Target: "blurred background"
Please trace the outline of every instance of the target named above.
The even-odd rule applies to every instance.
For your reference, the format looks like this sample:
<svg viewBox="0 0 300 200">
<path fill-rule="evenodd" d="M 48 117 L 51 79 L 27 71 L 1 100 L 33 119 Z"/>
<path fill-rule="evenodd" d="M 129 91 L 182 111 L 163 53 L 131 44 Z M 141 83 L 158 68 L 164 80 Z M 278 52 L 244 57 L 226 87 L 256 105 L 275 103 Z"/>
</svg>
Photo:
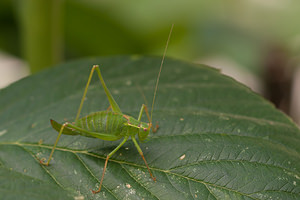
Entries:
<svg viewBox="0 0 300 200">
<path fill-rule="evenodd" d="M 245 0 L 209 1 L 189 0 L 185 1 L 177 0 L 155 0 L 149 1 L 129 0 L 6 0 L 0 0 L 0 89 L 21 78 L 37 72 L 53 65 L 73 59 L 77 59 L 85 57 L 127 54 L 162 55 L 171 25 L 175 23 L 172 38 L 166 55 L 191 62 L 205 64 L 220 69 L 222 73 L 226 74 L 247 85 L 255 91 L 271 101 L 280 109 L 292 117 L 300 125 L 300 89 L 300 27 L 299 23 L 300 15 L 300 0 Z"/>
</svg>

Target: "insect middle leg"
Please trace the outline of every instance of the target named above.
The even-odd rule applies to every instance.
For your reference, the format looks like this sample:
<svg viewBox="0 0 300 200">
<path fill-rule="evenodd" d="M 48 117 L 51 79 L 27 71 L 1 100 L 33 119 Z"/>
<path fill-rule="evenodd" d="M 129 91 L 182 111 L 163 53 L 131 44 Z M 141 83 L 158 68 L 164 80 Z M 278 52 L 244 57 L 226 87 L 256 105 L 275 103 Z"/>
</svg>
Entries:
<svg viewBox="0 0 300 200">
<path fill-rule="evenodd" d="M 95 191 L 93 189 L 92 191 L 94 194 L 100 192 L 101 190 L 101 188 L 103 181 L 106 169 L 109 158 L 116 152 L 118 151 L 123 144 L 127 141 L 129 136 L 125 136 L 127 137 L 124 137 L 123 141 L 111 152 L 107 155 L 103 170 L 101 179 L 99 187 L 99 189 Z"/>
<path fill-rule="evenodd" d="M 147 163 L 142 151 L 137 142 L 134 136 L 131 137 L 131 138 L 136 147 L 142 158 L 144 162 L 151 177 L 155 182 L 156 180 L 156 179 L 152 174 L 150 169 Z"/>
</svg>

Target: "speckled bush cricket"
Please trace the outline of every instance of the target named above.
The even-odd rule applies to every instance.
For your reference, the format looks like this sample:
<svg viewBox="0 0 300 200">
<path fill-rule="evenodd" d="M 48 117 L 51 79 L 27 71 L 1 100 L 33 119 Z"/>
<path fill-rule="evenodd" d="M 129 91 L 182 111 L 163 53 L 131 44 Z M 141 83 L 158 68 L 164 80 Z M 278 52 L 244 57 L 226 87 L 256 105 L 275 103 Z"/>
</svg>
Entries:
<svg viewBox="0 0 300 200">
<path fill-rule="evenodd" d="M 150 117 L 146 104 L 145 106 L 143 103 L 139 113 L 138 120 L 130 116 L 123 114 L 118 105 L 109 91 L 103 79 L 98 65 L 94 65 L 90 73 L 81 101 L 74 123 L 65 122 L 64 124 L 60 124 L 53 120 L 50 120 L 53 128 L 59 133 L 53 147 L 47 162 L 44 162 L 44 158 L 40 160 L 40 163 L 48 166 L 50 162 L 57 144 L 61 135 L 61 134 L 72 135 L 81 135 L 87 137 L 97 138 L 109 141 L 115 141 L 123 138 L 120 144 L 111 152 L 107 155 L 100 183 L 98 190 L 92 190 L 93 194 L 100 192 L 108 161 L 111 156 L 121 148 L 121 147 L 130 137 L 144 161 L 147 168 L 152 179 L 156 182 L 156 178 L 153 176 L 145 159 L 143 153 L 134 136 L 137 134 L 140 141 L 145 141 L 149 134 L 151 128 L 154 133 L 158 128 L 158 124 L 153 128 L 152 121 L 152 116 L 154 104 L 160 76 L 166 52 L 173 28 L 173 24 L 172 26 L 167 41 L 156 82 Z M 79 119 L 80 114 L 92 76 L 93 76 L 95 69 L 109 101 L 110 105 L 106 111 L 99 111 L 88 115 Z M 141 118 L 144 110 L 150 123 L 141 122 Z"/>
</svg>

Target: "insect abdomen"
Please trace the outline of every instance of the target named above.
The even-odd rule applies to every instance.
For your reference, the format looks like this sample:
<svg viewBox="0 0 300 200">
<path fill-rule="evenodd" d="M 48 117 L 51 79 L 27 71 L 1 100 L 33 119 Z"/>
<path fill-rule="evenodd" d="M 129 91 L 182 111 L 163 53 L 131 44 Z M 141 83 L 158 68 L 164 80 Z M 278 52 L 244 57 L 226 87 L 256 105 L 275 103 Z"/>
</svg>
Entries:
<svg viewBox="0 0 300 200">
<path fill-rule="evenodd" d="M 76 126 L 94 132 L 110 134 L 123 136 L 127 131 L 126 126 L 123 124 L 127 122 L 126 121 L 122 114 L 111 112 L 104 111 L 100 111 L 100 112 L 93 113 L 82 118 L 75 122 Z"/>
</svg>

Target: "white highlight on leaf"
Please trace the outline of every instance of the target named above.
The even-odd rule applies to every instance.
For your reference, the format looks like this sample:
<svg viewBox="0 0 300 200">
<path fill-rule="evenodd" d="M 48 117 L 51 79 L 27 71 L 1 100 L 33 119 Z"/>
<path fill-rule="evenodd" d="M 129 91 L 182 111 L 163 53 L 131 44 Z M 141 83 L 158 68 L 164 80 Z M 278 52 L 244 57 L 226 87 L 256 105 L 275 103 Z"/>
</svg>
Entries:
<svg viewBox="0 0 300 200">
<path fill-rule="evenodd" d="M 120 91 L 116 89 L 111 91 L 113 92 L 112 93 L 116 95 L 120 94 Z"/>
<path fill-rule="evenodd" d="M 36 152 L 36 157 L 41 158 L 39 157 L 43 154 L 40 152 L 39 152 L 37 154 Z"/>
<path fill-rule="evenodd" d="M 245 153 L 247 149 L 248 151 L 249 147 L 247 147 L 241 151 L 241 153 Z"/>
<path fill-rule="evenodd" d="M 84 200 L 85 199 L 84 196 L 80 195 L 79 196 L 75 196 L 74 199 L 75 200 Z"/>
<path fill-rule="evenodd" d="M 131 86 L 132 85 L 132 81 L 131 80 L 127 80 L 125 84 L 128 86 Z"/>
<path fill-rule="evenodd" d="M 132 195 L 136 194 L 136 191 L 134 189 L 130 189 L 129 192 L 130 195 Z"/>
<path fill-rule="evenodd" d="M 107 199 L 107 197 L 105 191 L 102 193 L 104 198 Z"/>
<path fill-rule="evenodd" d="M 291 176 L 293 176 L 297 179 L 300 180 L 300 177 L 296 174 L 289 172 L 285 170 L 283 170 L 285 173 Z"/>
<path fill-rule="evenodd" d="M 293 180 L 293 185 L 296 186 L 297 185 L 295 180 L 294 182 Z"/>
<path fill-rule="evenodd" d="M 207 142 L 211 142 L 213 141 L 209 138 L 206 138 L 205 141 Z"/>
<path fill-rule="evenodd" d="M 5 135 L 3 134 L 7 133 L 7 130 L 5 129 L 1 131 L 0 132 L 0 136 Z"/>
<path fill-rule="evenodd" d="M 180 158 L 180 160 L 183 160 L 184 159 L 186 155 L 184 153 Z"/>
<path fill-rule="evenodd" d="M 277 179 L 281 181 L 281 180 L 288 181 L 288 178 L 286 177 L 278 177 Z"/>
<path fill-rule="evenodd" d="M 136 190 L 132 188 L 131 189 L 131 185 L 127 183 L 124 185 L 129 189 L 127 193 L 126 191 L 125 198 L 122 199 L 127 200 L 131 200 L 132 199 L 132 195 L 136 195 Z"/>
</svg>

